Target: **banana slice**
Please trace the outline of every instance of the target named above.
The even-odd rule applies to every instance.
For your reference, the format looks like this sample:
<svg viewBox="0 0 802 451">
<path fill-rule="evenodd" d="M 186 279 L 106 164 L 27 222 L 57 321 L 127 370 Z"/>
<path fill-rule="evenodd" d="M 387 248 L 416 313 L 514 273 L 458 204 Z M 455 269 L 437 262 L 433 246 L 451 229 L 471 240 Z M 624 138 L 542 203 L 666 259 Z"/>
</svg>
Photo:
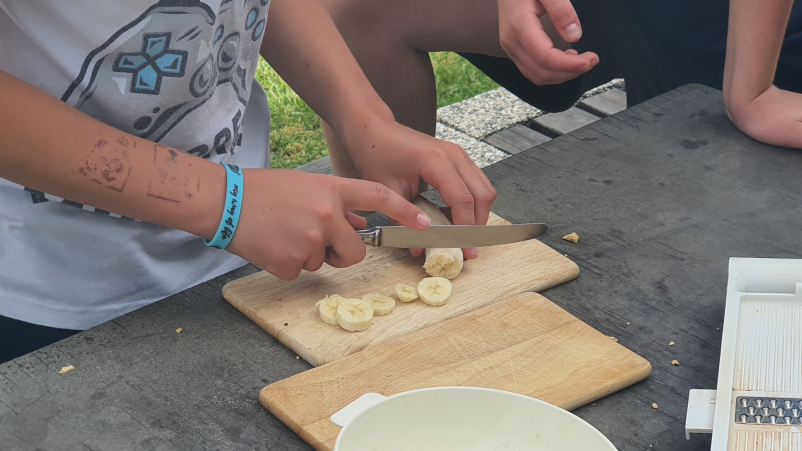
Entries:
<svg viewBox="0 0 802 451">
<path fill-rule="evenodd" d="M 366 301 L 373 307 L 375 316 L 381 316 L 386 315 L 392 312 L 395 308 L 395 300 L 390 297 L 378 294 L 367 294 L 362 297 L 362 300 Z"/>
<path fill-rule="evenodd" d="M 463 254 L 461 249 L 449 248 L 426 248 L 426 259 L 423 267 L 430 276 L 452 279 L 458 276 L 463 267 Z"/>
<path fill-rule="evenodd" d="M 432 277 L 430 278 L 425 278 L 418 284 L 418 293 L 422 301 L 427 304 L 433 306 L 441 306 L 445 304 L 452 291 L 452 284 L 448 279 L 440 277 Z"/>
<path fill-rule="evenodd" d="M 359 299 L 346 299 L 339 302 L 336 312 L 337 319 L 339 324 L 343 329 L 354 332 L 359 331 L 364 331 L 370 327 L 374 313 L 374 309 L 369 303 Z"/>
<path fill-rule="evenodd" d="M 317 303 L 319 313 L 321 320 L 330 325 L 338 325 L 337 314 L 337 309 L 340 302 L 345 299 L 338 295 L 331 295 L 333 296 L 328 296 Z"/>
<path fill-rule="evenodd" d="M 406 303 L 411 302 L 419 298 L 418 292 L 416 288 L 410 285 L 403 283 L 397 283 L 395 286 L 395 291 L 397 296 L 399 300 Z"/>
</svg>

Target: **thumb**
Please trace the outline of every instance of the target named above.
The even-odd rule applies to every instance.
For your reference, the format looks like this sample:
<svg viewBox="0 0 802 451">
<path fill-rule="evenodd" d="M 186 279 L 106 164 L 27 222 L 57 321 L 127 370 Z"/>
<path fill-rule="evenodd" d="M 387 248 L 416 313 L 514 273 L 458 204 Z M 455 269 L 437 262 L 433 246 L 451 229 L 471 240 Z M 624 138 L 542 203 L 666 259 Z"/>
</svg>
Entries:
<svg viewBox="0 0 802 451">
<path fill-rule="evenodd" d="M 569 0 L 540 0 L 543 6 L 547 12 L 555 28 L 563 39 L 570 43 L 578 41 L 582 37 L 582 32 L 579 19 L 573 6 Z"/>
</svg>

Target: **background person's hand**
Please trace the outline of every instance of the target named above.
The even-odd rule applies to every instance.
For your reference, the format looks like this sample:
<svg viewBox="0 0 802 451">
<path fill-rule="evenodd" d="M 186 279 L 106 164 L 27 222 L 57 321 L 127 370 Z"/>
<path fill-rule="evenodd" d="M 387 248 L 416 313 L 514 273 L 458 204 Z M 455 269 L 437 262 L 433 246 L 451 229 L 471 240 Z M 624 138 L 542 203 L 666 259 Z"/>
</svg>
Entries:
<svg viewBox="0 0 802 451">
<path fill-rule="evenodd" d="M 366 247 L 354 230 L 366 228 L 366 220 L 350 212 L 357 210 L 378 210 L 402 225 L 421 231 L 429 225 L 429 218 L 413 205 L 385 186 L 378 183 L 317 174 L 309 174 L 295 170 L 244 169 L 243 203 L 239 224 L 228 250 L 285 281 L 295 279 L 302 270 L 316 271 L 325 263 L 335 267 L 346 267 L 360 262 L 365 257 Z"/>
<path fill-rule="evenodd" d="M 543 16 L 547 14 L 560 38 L 564 40 L 563 44 L 577 42 L 582 34 L 580 22 L 570 0 L 498 0 L 499 20 L 499 35 L 502 48 L 525 76 L 537 85 L 545 85 L 558 84 L 575 78 L 589 71 L 599 62 L 599 58 L 595 53 L 587 52 L 580 54 L 560 43 L 555 43 L 548 33 L 542 21 Z"/>
<path fill-rule="evenodd" d="M 772 86 L 751 101 L 742 105 L 727 105 L 727 112 L 729 117 L 740 130 L 756 140 L 770 144 L 794 148 L 802 148 L 802 94 L 786 91 Z"/>
<path fill-rule="evenodd" d="M 412 199 L 418 192 L 421 180 L 437 189 L 450 209 L 453 223 L 463 225 L 483 225 L 487 223 L 492 204 L 496 198 L 496 191 L 482 170 L 473 162 L 465 151 L 458 145 L 437 139 L 403 126 L 392 120 L 377 119 L 361 136 L 357 144 L 349 148 L 349 154 L 362 178 L 383 184 L 407 199 Z M 464 249 L 464 256 L 469 260 L 477 257 L 476 249 Z M 419 255 L 423 250 L 413 250 L 413 255 Z"/>
</svg>

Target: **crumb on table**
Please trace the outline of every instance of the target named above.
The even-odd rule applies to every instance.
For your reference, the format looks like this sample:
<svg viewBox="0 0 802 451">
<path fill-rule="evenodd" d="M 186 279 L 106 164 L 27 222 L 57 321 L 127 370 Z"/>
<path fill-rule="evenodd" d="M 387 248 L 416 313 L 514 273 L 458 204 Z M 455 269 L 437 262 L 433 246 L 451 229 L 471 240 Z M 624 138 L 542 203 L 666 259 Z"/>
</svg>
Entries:
<svg viewBox="0 0 802 451">
<path fill-rule="evenodd" d="M 176 329 L 175 332 L 175 333 L 180 334 L 183 330 L 183 328 L 180 328 L 180 327 Z"/>
<path fill-rule="evenodd" d="M 570 242 L 577 243 L 579 239 L 579 236 L 575 233 L 573 232 L 569 234 L 564 236 L 563 235 L 563 239 Z"/>
<path fill-rule="evenodd" d="M 656 403 L 652 403 L 652 405 L 651 405 L 653 409 L 658 409 L 658 404 Z"/>
<path fill-rule="evenodd" d="M 69 372 L 75 369 L 73 365 L 69 365 L 62 367 L 58 374 L 64 374 Z"/>
<path fill-rule="evenodd" d="M 672 360 L 671 364 L 674 366 L 680 366 L 680 364 L 677 359 L 673 360 Z"/>
</svg>

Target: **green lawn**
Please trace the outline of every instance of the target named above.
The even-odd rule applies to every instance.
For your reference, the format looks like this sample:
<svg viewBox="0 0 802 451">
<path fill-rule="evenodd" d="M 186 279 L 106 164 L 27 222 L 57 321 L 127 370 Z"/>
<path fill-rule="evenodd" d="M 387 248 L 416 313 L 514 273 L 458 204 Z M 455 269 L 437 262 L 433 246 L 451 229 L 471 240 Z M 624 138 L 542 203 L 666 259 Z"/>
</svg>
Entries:
<svg viewBox="0 0 802 451">
<path fill-rule="evenodd" d="M 271 108 L 271 168 L 293 168 L 328 155 L 325 139 L 317 116 L 270 67 L 261 57 L 257 69 L 256 78 L 266 89 Z M 457 102 L 498 87 L 495 83 L 465 60 L 454 53 L 440 52 L 430 54 L 435 71 L 437 86 L 438 106 L 445 106 Z"/>
</svg>

